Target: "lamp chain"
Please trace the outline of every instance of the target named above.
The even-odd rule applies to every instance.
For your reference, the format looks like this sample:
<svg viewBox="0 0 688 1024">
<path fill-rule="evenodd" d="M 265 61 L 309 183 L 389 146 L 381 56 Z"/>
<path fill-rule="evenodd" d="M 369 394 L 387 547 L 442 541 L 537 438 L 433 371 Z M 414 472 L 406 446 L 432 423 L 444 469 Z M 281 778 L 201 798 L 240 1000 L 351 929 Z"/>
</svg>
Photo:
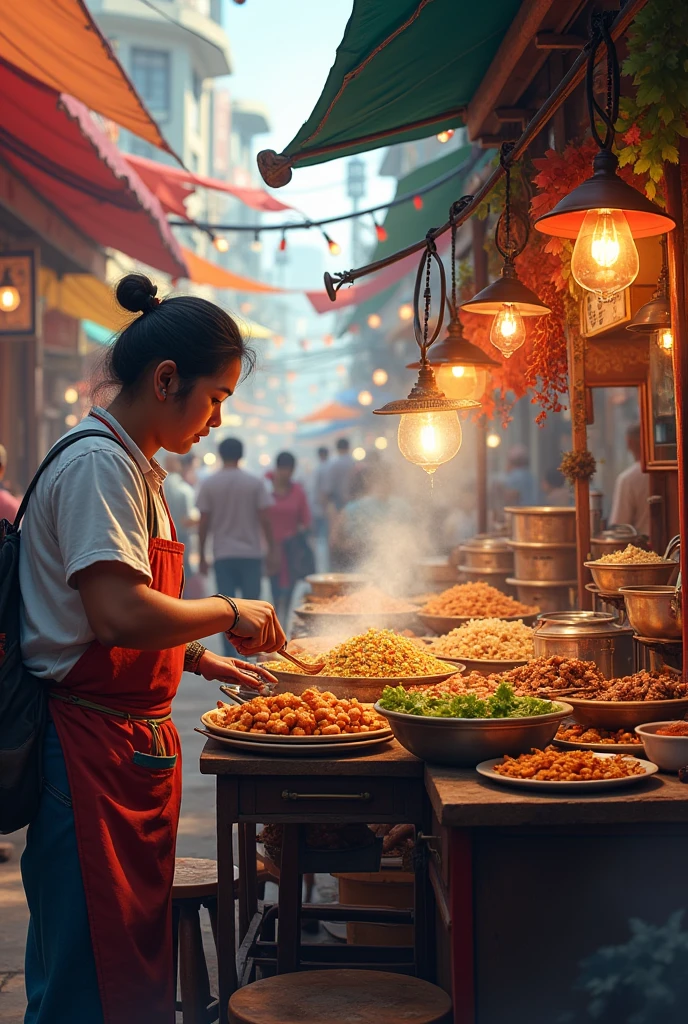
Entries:
<svg viewBox="0 0 688 1024">
<path fill-rule="evenodd" d="M 602 150 L 611 150 L 615 132 L 614 125 L 618 118 L 620 83 L 620 72 L 616 48 L 609 29 L 614 17 L 613 10 L 594 13 L 591 24 L 592 31 L 589 51 L 586 81 L 587 97 L 591 132 Z M 607 71 L 607 90 L 606 103 L 604 108 L 596 101 L 594 93 L 594 77 L 597 51 L 603 43 L 606 49 Z M 604 138 L 600 135 L 596 122 L 596 114 L 605 126 Z"/>
<path fill-rule="evenodd" d="M 430 285 L 431 267 L 432 258 L 429 248 L 426 253 L 426 274 L 424 296 L 425 303 L 424 308 L 423 340 L 422 351 L 422 357 L 425 361 L 428 345 L 428 337 L 429 319 L 431 295 Z"/>
</svg>

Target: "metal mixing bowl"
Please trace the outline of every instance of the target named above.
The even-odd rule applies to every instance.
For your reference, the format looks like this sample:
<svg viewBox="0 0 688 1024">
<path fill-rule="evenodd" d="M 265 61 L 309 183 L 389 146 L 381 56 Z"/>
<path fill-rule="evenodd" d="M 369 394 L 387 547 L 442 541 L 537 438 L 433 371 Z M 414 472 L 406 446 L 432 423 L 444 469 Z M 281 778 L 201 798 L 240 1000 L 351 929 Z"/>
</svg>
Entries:
<svg viewBox="0 0 688 1024">
<path fill-rule="evenodd" d="M 640 724 L 669 719 L 673 715 L 675 719 L 682 718 L 688 711 L 688 698 L 664 700 L 634 701 L 603 701 L 566 697 L 573 709 L 573 717 L 577 723 L 590 727 L 612 730 L 623 729 L 632 730 Z"/>
<path fill-rule="evenodd" d="M 571 705 L 557 700 L 556 705 L 558 710 L 550 714 L 525 718 L 479 719 L 434 718 L 400 713 L 386 710 L 378 703 L 374 706 L 380 714 L 386 717 L 398 742 L 419 758 L 432 762 L 462 767 L 472 767 L 484 760 L 509 754 L 514 755 L 530 751 L 532 747 L 543 748 L 552 741 L 561 721 L 572 713 Z"/>
<path fill-rule="evenodd" d="M 595 584 L 603 594 L 617 593 L 623 588 L 633 586 L 668 585 L 674 573 L 678 571 L 678 563 L 671 561 L 665 561 L 654 563 L 616 564 L 608 564 L 592 561 L 586 561 L 584 565 L 590 569 Z"/>
<path fill-rule="evenodd" d="M 643 637 L 662 639 L 677 639 L 682 637 L 682 625 L 680 605 L 676 614 L 673 610 L 672 601 L 676 592 L 673 586 L 623 586 L 619 592 L 624 596 L 626 609 L 629 621 L 636 633 Z"/>
<path fill-rule="evenodd" d="M 336 573 L 319 573 L 306 576 L 306 582 L 310 585 L 312 594 L 317 597 L 327 598 L 352 593 L 370 583 L 369 577 L 363 574 L 345 573 Z"/>
</svg>

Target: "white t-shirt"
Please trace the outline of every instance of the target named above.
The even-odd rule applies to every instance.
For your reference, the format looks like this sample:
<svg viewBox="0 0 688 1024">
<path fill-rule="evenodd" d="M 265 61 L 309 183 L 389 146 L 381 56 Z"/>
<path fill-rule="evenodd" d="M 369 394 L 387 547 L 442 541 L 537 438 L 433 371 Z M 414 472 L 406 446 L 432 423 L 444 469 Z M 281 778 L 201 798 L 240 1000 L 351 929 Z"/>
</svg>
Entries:
<svg viewBox="0 0 688 1024">
<path fill-rule="evenodd" d="M 272 505 L 272 499 L 263 480 L 237 467 L 224 467 L 203 481 L 196 502 L 198 510 L 209 517 L 209 530 L 213 538 L 213 552 L 215 560 L 229 558 L 261 558 L 264 552 L 264 545 L 258 513 Z"/>
<path fill-rule="evenodd" d="M 610 524 L 630 524 L 641 534 L 649 535 L 650 523 L 650 514 L 647 500 L 650 494 L 650 483 L 649 474 L 643 472 L 640 462 L 636 461 L 618 476 L 615 485 L 610 520 Z"/>
<path fill-rule="evenodd" d="M 106 411 L 96 407 L 97 413 L 114 426 L 136 462 L 110 437 L 88 437 L 71 445 L 52 462 L 42 475 L 28 505 L 22 525 L 19 571 L 22 600 L 20 615 L 22 657 L 28 669 L 40 677 L 61 681 L 95 638 L 72 578 L 81 570 L 99 561 L 119 561 L 131 566 L 151 584 L 148 544 L 146 485 L 150 488 L 158 518 L 158 536 L 171 539 L 170 525 L 161 494 L 161 486 L 166 474 L 154 459 L 150 463 L 116 420 Z M 69 434 L 91 429 L 108 433 L 108 428 L 93 417 L 86 417 Z"/>
</svg>

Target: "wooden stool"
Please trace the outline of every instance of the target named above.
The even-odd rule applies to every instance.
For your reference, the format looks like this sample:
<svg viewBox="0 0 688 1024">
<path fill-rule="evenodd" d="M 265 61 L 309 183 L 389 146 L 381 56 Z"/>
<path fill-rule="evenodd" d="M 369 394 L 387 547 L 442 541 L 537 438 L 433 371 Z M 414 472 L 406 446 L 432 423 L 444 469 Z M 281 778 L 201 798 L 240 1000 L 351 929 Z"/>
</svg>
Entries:
<svg viewBox="0 0 688 1024">
<path fill-rule="evenodd" d="M 183 1013 L 184 1024 L 209 1024 L 219 1019 L 219 1000 L 212 998 L 202 939 L 200 920 L 200 909 L 203 905 L 208 909 L 214 938 L 216 939 L 217 901 L 217 864 L 215 860 L 191 858 L 177 858 L 175 862 L 175 872 L 172 895 L 175 986 L 178 974 L 181 998 L 176 1005 Z"/>
<path fill-rule="evenodd" d="M 386 972 L 341 969 L 291 973 L 257 981 L 234 992 L 229 1001 L 229 1024 L 302 1024 L 306 1021 L 321 1024 L 350 1024 L 354 1021 L 364 1024 L 449 1024 L 452 1003 L 449 996 L 441 989 L 420 979 Z"/>
</svg>

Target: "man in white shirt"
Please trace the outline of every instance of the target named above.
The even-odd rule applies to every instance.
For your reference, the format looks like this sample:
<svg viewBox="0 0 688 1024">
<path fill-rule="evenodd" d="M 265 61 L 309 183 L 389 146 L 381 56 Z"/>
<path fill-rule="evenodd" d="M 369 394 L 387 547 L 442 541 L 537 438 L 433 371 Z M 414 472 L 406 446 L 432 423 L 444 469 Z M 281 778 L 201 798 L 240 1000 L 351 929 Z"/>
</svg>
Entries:
<svg viewBox="0 0 688 1024">
<path fill-rule="evenodd" d="M 238 464 L 243 455 L 243 444 L 239 439 L 227 438 L 221 442 L 218 449 L 223 465 L 221 469 L 203 481 L 198 495 L 197 506 L 201 515 L 199 527 L 200 559 L 200 573 L 207 576 L 206 546 L 209 533 L 213 535 L 213 552 L 216 581 L 219 592 L 230 597 L 240 596 L 244 599 L 257 600 L 260 596 L 264 553 L 271 552 L 273 545 L 272 530 L 266 511 L 273 501 L 263 480 L 239 468 Z M 223 640 L 227 656 L 237 656 L 226 636 Z"/>
<path fill-rule="evenodd" d="M 326 471 L 323 475 L 323 492 L 326 499 L 333 504 L 338 511 L 342 509 L 351 498 L 351 487 L 356 467 L 356 463 L 349 451 L 349 441 L 345 438 L 340 438 L 336 443 L 337 454 L 327 465 Z"/>
<path fill-rule="evenodd" d="M 167 474 L 164 486 L 164 491 L 170 514 L 175 525 L 178 541 L 185 545 L 184 558 L 184 568 L 186 577 L 190 576 L 190 565 L 189 561 L 191 536 L 190 529 L 195 523 L 194 513 L 195 509 L 195 500 L 193 487 L 184 480 L 182 473 L 182 460 L 177 454 L 167 454 L 165 461 L 165 467 Z"/>
<path fill-rule="evenodd" d="M 617 478 L 615 485 L 610 520 L 610 524 L 631 524 L 639 534 L 649 535 L 650 525 L 650 516 L 648 502 L 650 491 L 649 475 L 643 471 L 640 461 L 641 450 L 640 435 L 640 424 L 636 423 L 628 427 L 626 434 L 627 446 L 633 457 L 634 461 L 631 466 L 622 472 Z"/>
</svg>

